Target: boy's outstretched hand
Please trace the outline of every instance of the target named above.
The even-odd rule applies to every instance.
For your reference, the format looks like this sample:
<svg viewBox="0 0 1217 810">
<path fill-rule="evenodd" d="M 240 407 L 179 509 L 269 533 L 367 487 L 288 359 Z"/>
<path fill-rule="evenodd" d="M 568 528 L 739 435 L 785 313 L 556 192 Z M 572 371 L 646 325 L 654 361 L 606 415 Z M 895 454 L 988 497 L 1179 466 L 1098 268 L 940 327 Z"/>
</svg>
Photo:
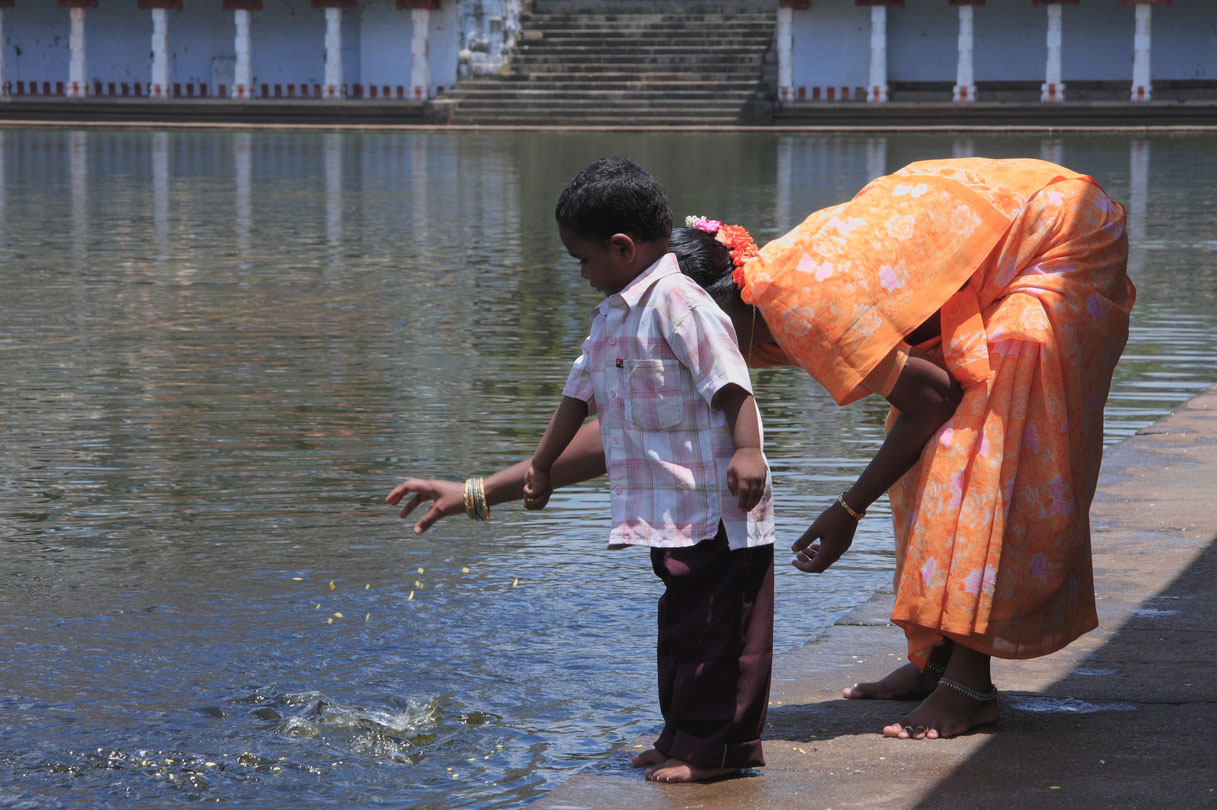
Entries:
<svg viewBox="0 0 1217 810">
<path fill-rule="evenodd" d="M 739 508 L 745 512 L 751 511 L 760 502 L 765 490 L 768 468 L 762 452 L 758 448 L 746 447 L 738 450 L 734 453 L 728 468 L 727 481 L 729 491 L 738 497 Z"/>
</svg>

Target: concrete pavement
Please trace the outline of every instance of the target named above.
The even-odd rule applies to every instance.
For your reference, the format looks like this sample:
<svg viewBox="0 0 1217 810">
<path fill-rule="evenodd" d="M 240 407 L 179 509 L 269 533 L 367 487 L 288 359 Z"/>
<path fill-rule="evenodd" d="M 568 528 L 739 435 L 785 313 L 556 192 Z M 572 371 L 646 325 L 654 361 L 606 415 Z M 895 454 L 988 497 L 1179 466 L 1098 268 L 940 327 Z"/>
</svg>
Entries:
<svg viewBox="0 0 1217 810">
<path fill-rule="evenodd" d="M 913 703 L 847 701 L 840 698 L 841 686 L 882 676 L 903 661 L 903 634 L 888 622 L 892 593 L 879 593 L 818 638 L 777 658 L 765 752 L 769 765 L 755 773 L 706 785 L 648 784 L 628 762 L 629 753 L 653 739 L 644 737 L 589 768 L 532 805 L 540 810 L 621 810 L 625 808 L 714 810 L 852 808 L 1217 808 L 1217 449 L 1217 390 L 1214 386 L 1141 434 L 1108 448 L 1092 514 L 1095 571 L 1100 627 L 1057 654 L 1027 662 L 994 661 L 994 680 L 1001 691 L 999 724 L 951 741 L 902 741 L 883 738 L 878 730 L 913 707 Z"/>
</svg>

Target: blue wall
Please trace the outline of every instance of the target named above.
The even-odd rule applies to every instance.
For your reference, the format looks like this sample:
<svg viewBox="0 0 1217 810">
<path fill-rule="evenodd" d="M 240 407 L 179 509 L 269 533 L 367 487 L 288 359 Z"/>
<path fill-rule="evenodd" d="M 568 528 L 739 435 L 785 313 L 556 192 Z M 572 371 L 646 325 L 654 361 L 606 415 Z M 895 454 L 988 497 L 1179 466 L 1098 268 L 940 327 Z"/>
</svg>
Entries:
<svg viewBox="0 0 1217 810">
<path fill-rule="evenodd" d="M 792 12 L 793 43 L 793 86 L 858 87 L 867 85 L 869 73 L 870 13 L 869 9 L 856 6 L 852 0 L 821 0 L 814 4 L 814 10 Z"/>
<path fill-rule="evenodd" d="M 376 85 L 409 86 L 413 62 L 411 47 L 413 32 L 413 16 L 410 12 L 396 9 L 394 0 L 371 0 L 361 4 L 362 34 L 359 50 L 360 70 L 365 82 Z M 459 32 L 457 28 L 457 11 L 455 3 L 444 3 L 440 9 L 431 12 L 429 24 L 429 61 L 433 94 L 436 87 L 450 88 L 456 81 L 459 46 Z"/>
<path fill-rule="evenodd" d="M 324 84 L 326 11 L 312 7 L 310 0 L 271 0 L 262 11 L 251 12 L 252 66 L 255 92 L 265 83 L 272 94 L 275 84 L 299 87 Z M 412 74 L 412 13 L 396 9 L 394 0 L 362 0 L 358 9 L 343 11 L 343 82 L 349 86 L 362 83 L 408 88 Z M 230 83 L 235 54 L 235 25 L 233 12 L 221 10 L 219 2 L 187 1 L 181 11 L 168 11 L 171 82 L 184 85 L 206 84 L 209 95 L 216 95 L 219 83 Z M 69 67 L 69 13 L 49 0 L 19 0 L 14 8 L 3 9 L 3 56 L 7 81 L 67 82 Z M 100 7 L 86 10 L 86 62 L 90 81 L 146 86 L 151 77 L 151 13 L 139 9 L 135 0 L 109 0 Z M 456 0 L 445 0 L 440 9 L 430 14 L 429 53 L 432 87 L 449 87 L 456 82 L 460 37 Z"/>
<path fill-rule="evenodd" d="M 55 7 L 53 3 L 32 3 L 26 2 L 4 10 L 4 33 L 3 52 L 6 80 L 15 83 L 19 81 L 67 81 L 69 69 L 69 10 Z"/>
<path fill-rule="evenodd" d="M 850 0 L 813 0 L 810 9 L 793 11 L 793 85 L 798 88 L 856 88 L 868 85 L 871 10 Z M 252 16 L 254 86 L 323 83 L 325 14 L 308 0 L 273 0 Z M 974 75 L 978 82 L 1004 80 L 1043 81 L 1046 56 L 1046 8 L 1024 0 L 992 0 L 974 10 Z M 1134 9 L 1115 0 L 1082 0 L 1081 4 L 1063 6 L 1063 79 L 1131 81 Z M 344 83 L 409 86 L 411 70 L 412 14 L 395 8 L 394 0 L 360 0 L 358 9 L 343 12 Z M 947 0 L 906 0 L 905 6 L 888 8 L 888 76 L 891 81 L 955 81 L 958 12 Z M 3 56 L 8 81 L 67 82 L 69 14 L 49 0 L 18 0 L 15 7 L 3 10 Z M 1172 5 L 1153 7 L 1152 79 L 1217 79 L 1217 0 L 1175 0 Z M 150 80 L 151 14 L 139 10 L 135 0 L 110 0 L 86 12 L 87 63 L 91 82 L 145 84 Z M 187 0 L 184 10 L 168 12 L 172 81 L 183 85 L 207 83 L 211 95 L 230 72 L 235 55 L 233 14 L 222 10 L 218 1 Z M 459 53 L 470 33 L 459 29 L 499 13 L 504 0 L 446 0 L 430 16 L 430 63 L 432 87 L 450 87 L 457 79 Z"/>
<path fill-rule="evenodd" d="M 854 0 L 813 0 L 809 9 L 793 11 L 793 86 L 814 87 L 860 87 L 868 84 L 870 51 L 870 8 L 856 6 Z M 976 81 L 1016 80 L 1043 81 L 1045 71 L 1047 18 L 1046 6 L 1033 6 L 1029 0 L 991 0 L 986 5 L 974 7 L 974 73 Z M 1063 78 L 1067 85 L 1070 80 L 1131 81 L 1135 7 L 1121 5 L 1115 0 L 1082 0 L 1081 5 L 1063 5 Z M 887 10 L 888 77 L 890 81 L 955 81 L 959 9 L 943 0 L 906 0 L 905 5 Z M 1151 73 L 1153 79 L 1217 79 L 1217 4 L 1212 0 L 1174 0 L 1173 5 L 1153 7 Z"/>
</svg>

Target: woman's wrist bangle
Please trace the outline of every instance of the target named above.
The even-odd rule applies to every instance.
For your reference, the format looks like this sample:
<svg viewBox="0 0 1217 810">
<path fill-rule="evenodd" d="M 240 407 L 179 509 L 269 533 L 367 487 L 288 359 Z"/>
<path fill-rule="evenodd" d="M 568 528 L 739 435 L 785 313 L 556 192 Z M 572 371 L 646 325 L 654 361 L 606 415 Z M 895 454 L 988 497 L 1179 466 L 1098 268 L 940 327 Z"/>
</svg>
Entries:
<svg viewBox="0 0 1217 810">
<path fill-rule="evenodd" d="M 484 521 L 490 519 L 490 512 L 489 505 L 486 499 L 484 487 L 484 479 L 479 477 L 466 479 L 464 490 L 464 505 L 467 516 L 471 519 Z"/>
<path fill-rule="evenodd" d="M 843 492 L 837 497 L 837 503 L 856 521 L 860 521 L 866 514 L 865 510 L 860 512 L 853 509 L 849 505 L 845 500 L 845 493 Z"/>
</svg>

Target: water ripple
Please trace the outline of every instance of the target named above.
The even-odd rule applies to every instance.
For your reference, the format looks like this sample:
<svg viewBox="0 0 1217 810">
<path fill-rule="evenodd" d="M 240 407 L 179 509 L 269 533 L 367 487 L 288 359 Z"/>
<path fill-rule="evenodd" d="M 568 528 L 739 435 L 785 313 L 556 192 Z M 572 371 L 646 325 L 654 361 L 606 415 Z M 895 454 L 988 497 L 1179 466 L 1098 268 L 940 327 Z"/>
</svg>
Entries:
<svg viewBox="0 0 1217 810">
<path fill-rule="evenodd" d="M 600 481 L 565 490 L 539 516 L 499 507 L 489 525 L 452 519 L 417 539 L 382 501 L 403 474 L 465 478 L 517 461 L 533 449 L 597 302 L 552 232 L 555 194 L 584 163 L 607 152 L 629 155 L 656 169 L 678 211 L 710 211 L 770 239 L 812 210 L 848 197 L 874 174 L 961 148 L 943 136 L 607 135 L 78 132 L 28 129 L 0 132 L 0 413 L 5 414 L 0 470 L 0 741 L 0 806 L 18 808 L 161 807 L 205 801 L 260 808 L 329 807 L 516 808 L 655 725 L 653 640 L 657 586 L 645 554 L 605 550 L 609 511 Z M 1217 345 L 1214 192 L 1194 179 L 1217 174 L 1212 136 L 1167 139 L 1089 136 L 1053 138 L 1066 163 L 1103 179 L 1106 190 L 1129 205 L 1138 306 L 1106 414 L 1108 442 L 1142 430 L 1213 381 Z M 881 440 L 886 404 L 867 400 L 841 409 L 802 372 L 776 368 L 756 373 L 778 498 L 777 649 L 798 645 L 891 580 L 894 561 L 885 502 L 863 523 L 849 555 L 823 577 L 803 577 L 785 563 L 784 548 L 859 472 Z M 971 136 L 971 148 L 995 154 L 1041 154 L 1038 136 Z"/>
</svg>

